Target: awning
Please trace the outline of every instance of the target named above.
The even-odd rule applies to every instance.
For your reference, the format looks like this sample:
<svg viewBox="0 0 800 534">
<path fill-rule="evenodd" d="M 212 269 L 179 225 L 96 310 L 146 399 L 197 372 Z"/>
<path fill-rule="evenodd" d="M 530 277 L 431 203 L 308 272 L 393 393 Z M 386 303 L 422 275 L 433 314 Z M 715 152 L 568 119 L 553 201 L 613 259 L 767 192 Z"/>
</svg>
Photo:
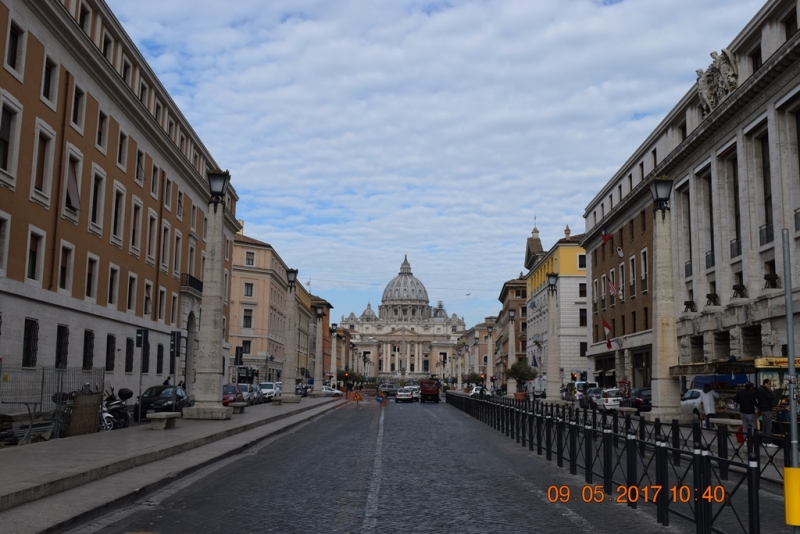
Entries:
<svg viewBox="0 0 800 534">
<path fill-rule="evenodd" d="M 754 359 L 749 359 L 743 359 L 730 362 L 726 361 L 703 362 L 683 364 L 676 365 L 669 368 L 669 376 L 705 375 L 720 374 L 755 373 L 755 367 Z"/>
</svg>

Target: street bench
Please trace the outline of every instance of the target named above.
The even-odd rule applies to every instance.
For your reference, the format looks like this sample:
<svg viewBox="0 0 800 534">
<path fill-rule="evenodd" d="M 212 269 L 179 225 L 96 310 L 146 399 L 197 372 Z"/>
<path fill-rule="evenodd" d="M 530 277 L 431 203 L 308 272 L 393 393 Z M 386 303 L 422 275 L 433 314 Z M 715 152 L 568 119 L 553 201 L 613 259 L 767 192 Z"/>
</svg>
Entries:
<svg viewBox="0 0 800 534">
<path fill-rule="evenodd" d="M 727 426 L 729 431 L 736 432 L 743 424 L 741 419 L 709 417 L 709 423 L 716 426 L 721 425 Z"/>
<path fill-rule="evenodd" d="M 151 423 L 151 429 L 159 430 L 175 428 L 176 419 L 182 415 L 178 412 L 164 412 L 160 413 L 145 414 Z"/>
<path fill-rule="evenodd" d="M 617 406 L 616 411 L 624 416 L 625 413 L 630 413 L 634 415 L 636 415 L 638 411 L 636 408 L 630 407 L 618 407 Z"/>
<path fill-rule="evenodd" d="M 233 413 L 236 414 L 244 413 L 246 408 L 248 404 L 245 402 L 232 402 L 234 403 L 229 403 L 229 406 L 233 408 Z"/>
<path fill-rule="evenodd" d="M 273 404 L 277 405 L 281 405 L 281 397 L 273 397 L 271 401 Z"/>
</svg>

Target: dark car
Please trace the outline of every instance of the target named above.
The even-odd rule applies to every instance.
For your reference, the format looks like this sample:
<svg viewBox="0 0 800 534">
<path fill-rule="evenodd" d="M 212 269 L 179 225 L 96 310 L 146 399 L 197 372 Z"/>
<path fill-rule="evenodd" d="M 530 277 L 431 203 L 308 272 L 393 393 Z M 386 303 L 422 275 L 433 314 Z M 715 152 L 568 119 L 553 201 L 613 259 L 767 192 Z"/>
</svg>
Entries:
<svg viewBox="0 0 800 534">
<path fill-rule="evenodd" d="M 223 406 L 227 406 L 233 402 L 247 402 L 237 384 L 227 384 L 223 386 L 223 395 L 222 402 Z"/>
<path fill-rule="evenodd" d="M 629 398 L 623 400 L 620 405 L 624 407 L 629 407 L 637 409 L 637 413 L 652 411 L 652 390 L 649 388 L 635 388 L 631 390 Z"/>
<path fill-rule="evenodd" d="M 140 406 L 141 402 L 141 413 L 142 419 L 146 419 L 146 414 L 150 413 L 167 412 L 183 412 L 184 408 L 193 406 L 194 402 L 189 397 L 183 388 L 179 386 L 171 386 L 162 385 L 150 387 L 146 390 L 139 399 L 134 406 L 134 420 L 139 422 Z"/>
<path fill-rule="evenodd" d="M 594 387 L 586 390 L 579 402 L 581 407 L 589 409 L 595 408 L 599 407 L 598 406 L 597 402 L 601 395 L 604 388 L 598 387 Z"/>
</svg>

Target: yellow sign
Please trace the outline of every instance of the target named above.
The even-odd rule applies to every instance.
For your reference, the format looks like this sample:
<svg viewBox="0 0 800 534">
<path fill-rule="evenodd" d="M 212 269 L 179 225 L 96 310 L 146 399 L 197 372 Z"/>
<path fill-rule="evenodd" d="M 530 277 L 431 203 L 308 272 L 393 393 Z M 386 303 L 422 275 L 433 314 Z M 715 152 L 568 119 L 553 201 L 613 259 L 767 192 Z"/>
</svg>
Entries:
<svg viewBox="0 0 800 534">
<path fill-rule="evenodd" d="M 756 368 L 762 369 L 765 368 L 788 368 L 788 358 L 782 357 L 766 357 L 764 358 L 756 358 L 754 362 Z M 800 358 L 795 358 L 795 364 L 796 368 L 800 367 Z"/>
<path fill-rule="evenodd" d="M 358 401 L 362 400 L 362 398 L 359 393 L 360 392 L 355 392 L 353 399 L 356 401 Z"/>
</svg>

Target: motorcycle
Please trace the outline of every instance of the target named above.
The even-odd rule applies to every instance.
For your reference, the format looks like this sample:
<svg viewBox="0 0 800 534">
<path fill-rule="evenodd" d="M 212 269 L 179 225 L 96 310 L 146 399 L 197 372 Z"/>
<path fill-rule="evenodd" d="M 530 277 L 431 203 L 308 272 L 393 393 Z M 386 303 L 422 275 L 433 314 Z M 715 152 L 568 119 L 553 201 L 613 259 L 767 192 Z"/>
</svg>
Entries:
<svg viewBox="0 0 800 534">
<path fill-rule="evenodd" d="M 113 416 L 109 412 L 104 402 L 101 405 L 99 421 L 99 431 L 109 431 L 114 429 L 115 420 Z"/>
<path fill-rule="evenodd" d="M 105 392 L 106 396 L 103 404 L 106 411 L 113 419 L 113 429 L 129 427 L 130 421 L 130 416 L 125 402 L 133 396 L 133 393 L 130 389 L 124 388 L 119 391 L 119 398 L 115 395 L 113 386 L 110 390 Z"/>
</svg>

